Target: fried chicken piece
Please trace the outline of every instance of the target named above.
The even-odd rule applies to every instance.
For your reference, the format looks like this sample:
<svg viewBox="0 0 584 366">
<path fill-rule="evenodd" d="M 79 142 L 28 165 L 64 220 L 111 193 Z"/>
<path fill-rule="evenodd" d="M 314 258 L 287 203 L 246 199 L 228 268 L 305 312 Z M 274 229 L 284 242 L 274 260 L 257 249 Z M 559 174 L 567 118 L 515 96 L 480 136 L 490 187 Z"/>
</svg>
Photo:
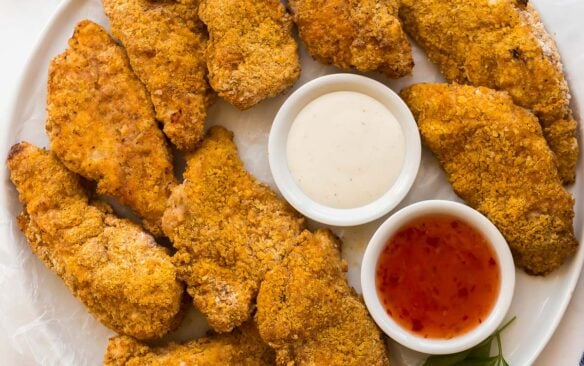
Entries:
<svg viewBox="0 0 584 366">
<path fill-rule="evenodd" d="M 355 69 L 362 72 L 379 71 L 391 78 L 398 78 L 410 74 L 414 65 L 411 48 L 397 16 L 399 4 L 398 0 L 290 0 L 289 4 L 294 15 L 294 20 L 298 27 L 300 36 L 306 45 L 311 56 L 325 64 L 331 64 L 343 69 Z"/>
<path fill-rule="evenodd" d="M 209 80 L 212 87 L 221 97 L 240 109 L 247 109 L 267 98 L 274 97 L 293 85 L 300 75 L 300 68 L 297 45 L 291 34 L 292 20 L 279 0 L 201 0 L 199 12 L 200 19 L 207 25 L 210 37 L 207 49 L 207 64 L 209 72 Z"/>
<path fill-rule="evenodd" d="M 46 265 L 62 279 L 71 291 L 101 323 L 117 332 L 141 339 L 148 339 L 160 337 L 176 326 L 182 318 L 181 303 L 183 296 L 183 286 L 177 280 L 176 271 L 165 249 L 157 245 L 153 238 L 131 222 L 115 217 L 106 203 L 89 204 L 87 195 L 78 176 L 66 169 L 53 154 L 23 141 L 12 147 L 8 159 L 11 178 L 24 205 L 24 210 L 18 217 L 19 226 L 27 238 L 32 250 Z"/>
<path fill-rule="evenodd" d="M 576 252 L 578 244 L 573 233 L 574 199 L 562 186 L 554 161 L 554 156 L 546 143 L 536 117 L 528 111 L 513 104 L 511 97 L 506 93 L 482 87 L 440 84 L 419 84 L 403 90 L 401 94 L 416 118 L 425 144 L 434 152 L 446 172 L 455 192 L 473 207 L 484 214 L 495 224 L 505 237 L 514 255 L 515 263 L 531 274 L 544 275 L 559 267 L 568 258 Z"/>
<path fill-rule="evenodd" d="M 133 73 L 123 49 L 114 42 L 102 27 L 88 20 L 79 23 L 66 51 L 52 60 L 49 70 L 47 120 L 46 129 L 51 141 L 51 148 L 67 168 L 91 180 L 97 181 L 97 189 L 100 194 L 110 195 L 131 208 L 143 218 L 145 227 L 155 235 L 161 235 L 160 222 L 170 190 L 176 183 L 173 173 L 172 158 L 163 136 L 155 121 L 151 104 L 143 86 Z"/>
<path fill-rule="evenodd" d="M 208 37 L 198 17 L 198 1 L 185 1 L 178 3 L 173 0 L 154 1 L 150 0 L 103 0 L 104 11 L 110 20 L 113 34 L 125 47 L 133 70 L 147 88 L 156 112 L 156 118 L 163 123 L 163 130 L 173 144 L 181 150 L 192 150 L 203 137 L 207 109 L 212 101 L 209 85 L 206 80 L 207 68 L 204 54 Z"/>
<path fill-rule="evenodd" d="M 269 345 L 276 349 L 277 361 L 279 365 L 324 365 L 328 366 L 365 365 L 389 365 L 388 352 L 380 331 L 368 313 L 362 301 L 348 284 L 345 274 L 347 265 L 341 258 L 340 249 L 342 242 L 328 230 L 319 230 L 312 234 L 307 231 L 303 233 L 303 241 L 279 264 L 267 273 L 261 285 L 258 297 L 256 318 L 261 336 Z"/>
<path fill-rule="evenodd" d="M 437 64 L 447 79 L 459 83 L 483 86 L 508 92 L 516 104 L 531 110 L 539 118 L 547 143 L 556 156 L 560 177 L 565 184 L 575 181 L 575 170 L 578 154 L 578 144 L 576 138 L 577 125 L 569 105 L 570 97 L 568 86 L 563 73 L 559 54 L 555 42 L 545 29 L 537 13 L 527 0 L 449 0 L 402 0 L 400 14 L 406 30 L 426 51 L 430 59 Z"/>
<path fill-rule="evenodd" d="M 163 217 L 163 229 L 177 250 L 173 260 L 179 271 L 179 278 L 186 282 L 188 291 L 194 299 L 194 304 L 207 318 L 211 326 L 218 332 L 227 332 L 249 319 L 261 281 L 265 273 L 283 258 L 297 244 L 298 236 L 304 228 L 303 218 L 269 188 L 258 181 L 246 171 L 239 157 L 231 132 L 221 127 L 212 127 L 199 150 L 188 156 L 184 183 L 173 190 Z"/>
<path fill-rule="evenodd" d="M 251 321 L 230 333 L 203 337 L 183 344 L 172 344 L 162 347 L 151 347 L 126 336 L 117 336 L 110 339 L 104 359 L 104 366 L 178 366 L 182 365 L 197 366 L 214 366 L 218 365 L 229 366 L 265 366 L 274 365 L 275 361 L 274 351 L 263 342 L 259 336 L 256 326 Z"/>
</svg>

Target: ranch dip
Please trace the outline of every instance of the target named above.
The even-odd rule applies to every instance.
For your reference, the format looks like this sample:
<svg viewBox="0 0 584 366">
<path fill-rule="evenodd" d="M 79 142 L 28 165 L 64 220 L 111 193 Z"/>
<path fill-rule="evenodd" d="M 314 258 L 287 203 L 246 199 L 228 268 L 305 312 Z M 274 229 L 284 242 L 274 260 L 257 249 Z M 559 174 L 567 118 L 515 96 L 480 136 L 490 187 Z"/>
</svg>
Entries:
<svg viewBox="0 0 584 366">
<path fill-rule="evenodd" d="M 313 200 L 329 207 L 346 209 L 364 206 L 376 200 L 389 190 L 399 175 L 403 165 L 405 150 L 405 140 L 401 127 L 390 110 L 377 100 L 365 94 L 349 91 L 340 91 L 323 95 L 306 105 L 297 115 L 290 130 L 287 141 L 287 158 L 290 171 L 301 190 Z"/>
</svg>

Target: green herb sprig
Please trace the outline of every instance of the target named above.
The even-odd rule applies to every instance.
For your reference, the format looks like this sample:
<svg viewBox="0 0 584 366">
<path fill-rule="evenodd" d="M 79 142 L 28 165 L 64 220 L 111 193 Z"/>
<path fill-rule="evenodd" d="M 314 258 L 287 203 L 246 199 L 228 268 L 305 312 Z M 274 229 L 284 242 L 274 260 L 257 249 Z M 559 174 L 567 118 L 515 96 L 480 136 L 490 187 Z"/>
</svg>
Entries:
<svg viewBox="0 0 584 366">
<path fill-rule="evenodd" d="M 422 366 L 509 366 L 508 362 L 504 359 L 500 335 L 516 318 L 515 316 L 502 326 L 489 337 L 479 344 L 472 348 L 458 353 L 445 355 L 433 355 L 428 357 Z M 494 340 L 496 340 L 498 352 L 496 356 L 490 356 L 491 347 Z"/>
</svg>

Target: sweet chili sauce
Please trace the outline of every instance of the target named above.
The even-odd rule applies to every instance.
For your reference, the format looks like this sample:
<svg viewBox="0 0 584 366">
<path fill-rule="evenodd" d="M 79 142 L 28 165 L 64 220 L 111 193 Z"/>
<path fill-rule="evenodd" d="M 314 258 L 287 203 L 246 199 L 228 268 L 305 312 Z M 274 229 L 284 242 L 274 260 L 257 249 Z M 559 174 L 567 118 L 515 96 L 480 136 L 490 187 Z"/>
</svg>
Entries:
<svg viewBox="0 0 584 366">
<path fill-rule="evenodd" d="M 415 220 L 404 226 L 389 240 L 378 261 L 376 271 L 376 287 L 384 307 L 389 315 L 404 328 L 419 336 L 436 339 L 448 339 L 469 332 L 487 318 L 497 299 L 500 287 L 500 270 L 495 252 L 480 232 L 460 219 L 442 215 L 430 215 Z"/>
</svg>

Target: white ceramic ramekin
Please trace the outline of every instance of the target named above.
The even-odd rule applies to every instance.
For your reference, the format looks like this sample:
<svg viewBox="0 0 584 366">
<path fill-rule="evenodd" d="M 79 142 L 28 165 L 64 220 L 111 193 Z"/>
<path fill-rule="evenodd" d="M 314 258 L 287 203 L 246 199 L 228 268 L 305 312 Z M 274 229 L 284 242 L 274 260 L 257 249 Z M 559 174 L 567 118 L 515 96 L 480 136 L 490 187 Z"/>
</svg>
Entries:
<svg viewBox="0 0 584 366">
<path fill-rule="evenodd" d="M 268 148 L 270 168 L 275 181 L 281 193 L 293 207 L 306 216 L 316 221 L 326 224 L 340 226 L 354 226 L 372 221 L 386 214 L 402 201 L 411 188 L 417 174 L 421 157 L 421 146 L 419 134 L 414 118 L 406 105 L 396 93 L 386 86 L 372 79 L 362 76 L 351 74 L 334 74 L 321 77 L 308 82 L 293 93 L 282 106 L 276 116 L 270 132 Z M 405 140 L 405 153 L 404 162 L 401 172 L 393 186 L 377 200 L 361 207 L 348 209 L 333 208 L 319 203 L 307 196 L 296 183 L 289 169 L 287 159 L 287 140 L 290 129 L 297 114 L 309 103 L 322 95 L 338 91 L 351 91 L 363 93 L 377 100 L 387 107 L 394 114 L 402 129 Z"/>
<path fill-rule="evenodd" d="M 477 211 L 465 205 L 450 201 L 432 200 L 419 202 L 406 207 L 394 214 L 380 226 L 370 241 L 364 255 L 361 271 L 361 281 L 364 299 L 367 307 L 373 318 L 382 330 L 390 337 L 404 346 L 417 351 L 430 354 L 449 354 L 459 352 L 470 348 L 480 343 L 495 331 L 503 320 L 509 308 L 513 295 L 515 283 L 515 269 L 513 259 L 505 239 L 495 226 L 484 216 Z M 497 256 L 500 267 L 501 277 L 500 291 L 493 309 L 487 318 L 477 327 L 468 333 L 447 340 L 429 339 L 419 337 L 403 328 L 388 315 L 381 302 L 377 293 L 375 272 L 380 254 L 387 244 L 388 240 L 402 227 L 417 218 L 434 214 L 444 214 L 458 218 L 467 223 L 479 231 L 492 246 Z"/>
</svg>

